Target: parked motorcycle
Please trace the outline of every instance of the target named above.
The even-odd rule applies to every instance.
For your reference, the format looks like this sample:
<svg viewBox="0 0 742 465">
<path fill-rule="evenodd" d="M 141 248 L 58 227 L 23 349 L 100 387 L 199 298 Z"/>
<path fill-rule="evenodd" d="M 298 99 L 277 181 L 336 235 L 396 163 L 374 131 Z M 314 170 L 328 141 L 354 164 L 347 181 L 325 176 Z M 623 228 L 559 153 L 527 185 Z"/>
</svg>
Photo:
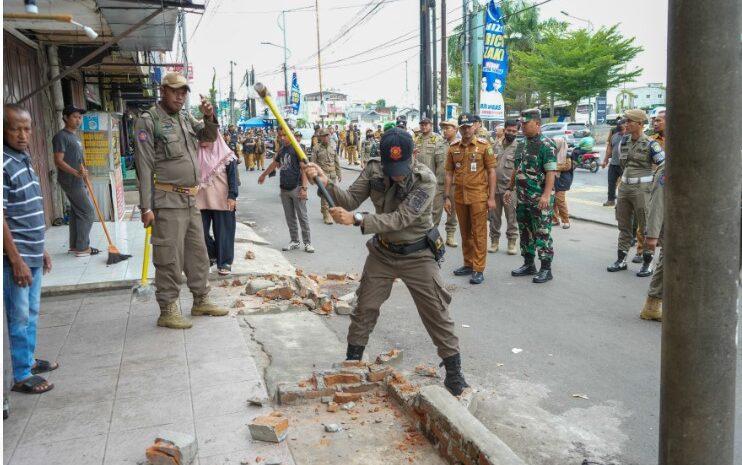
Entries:
<svg viewBox="0 0 742 465">
<path fill-rule="evenodd" d="M 599 160 L 599 152 L 596 151 L 584 152 L 577 150 L 576 154 L 574 148 L 570 148 L 568 151 L 568 155 L 571 159 L 574 167 L 588 170 L 592 173 L 597 173 L 600 165 Z"/>
</svg>

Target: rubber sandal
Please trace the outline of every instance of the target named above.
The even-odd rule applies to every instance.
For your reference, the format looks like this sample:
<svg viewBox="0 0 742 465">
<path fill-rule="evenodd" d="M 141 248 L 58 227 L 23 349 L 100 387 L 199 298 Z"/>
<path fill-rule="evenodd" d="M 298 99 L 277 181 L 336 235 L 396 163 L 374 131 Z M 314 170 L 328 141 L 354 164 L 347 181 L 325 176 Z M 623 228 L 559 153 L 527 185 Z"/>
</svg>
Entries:
<svg viewBox="0 0 742 465">
<path fill-rule="evenodd" d="M 76 252 L 75 255 L 77 257 L 86 257 L 99 254 L 101 251 L 98 249 L 91 247 L 89 249 L 82 251 Z"/>
<path fill-rule="evenodd" d="M 94 248 L 91 247 L 90 250 L 90 255 L 95 255 L 100 254 L 101 250 Z"/>
<path fill-rule="evenodd" d="M 37 359 L 35 365 L 32 367 L 31 372 L 34 375 L 50 372 L 55 370 L 60 367 L 58 363 L 54 363 L 44 360 Z"/>
<path fill-rule="evenodd" d="M 231 268 L 230 266 L 226 266 L 218 269 L 218 274 L 222 276 L 226 276 L 230 274 L 231 272 Z"/>
<path fill-rule="evenodd" d="M 26 379 L 13 385 L 11 390 L 17 392 L 28 394 L 39 394 L 47 392 L 53 389 L 54 385 L 49 383 L 43 378 L 36 375 L 34 375 Z M 41 385 L 45 383 L 48 385 L 42 389 L 36 389 L 36 387 Z"/>
</svg>

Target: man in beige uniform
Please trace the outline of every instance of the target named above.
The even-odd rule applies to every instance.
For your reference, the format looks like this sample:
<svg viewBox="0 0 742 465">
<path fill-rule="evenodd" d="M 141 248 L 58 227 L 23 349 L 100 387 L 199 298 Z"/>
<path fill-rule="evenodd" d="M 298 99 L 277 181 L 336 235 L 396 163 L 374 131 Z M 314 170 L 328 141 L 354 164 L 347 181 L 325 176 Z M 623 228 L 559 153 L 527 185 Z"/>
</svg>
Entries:
<svg viewBox="0 0 742 465">
<path fill-rule="evenodd" d="M 457 140 L 458 128 L 458 121 L 451 119 L 440 123 L 441 132 L 443 137 L 443 141 L 439 144 L 438 151 L 441 153 L 444 160 L 443 166 L 444 170 L 444 174 L 438 181 L 441 194 L 441 199 L 442 205 L 445 201 L 444 191 L 445 179 L 445 162 L 450 146 Z M 458 243 L 456 242 L 455 235 L 458 223 L 455 210 L 445 215 L 447 216 L 445 225 L 446 235 L 446 245 L 450 247 L 458 247 Z M 451 195 L 455 195 L 455 187 L 451 185 Z"/>
<path fill-rule="evenodd" d="M 515 203 L 504 203 L 503 198 L 509 184 L 514 168 L 514 155 L 518 142 L 516 141 L 519 125 L 517 121 L 510 120 L 505 122 L 503 133 L 503 140 L 495 142 L 495 152 L 497 159 L 497 170 L 496 207 L 490 211 L 489 218 L 490 246 L 487 252 L 496 253 L 499 249 L 499 241 L 503 210 L 505 214 L 507 225 L 506 234 L 508 241 L 507 253 L 515 256 L 518 252 L 516 243 L 518 236 L 518 226 L 516 216 Z"/>
<path fill-rule="evenodd" d="M 319 143 L 314 146 L 311 154 L 312 162 L 316 164 L 325 171 L 333 182 L 340 182 L 342 179 L 342 175 L 338 152 L 330 143 L 329 136 L 329 131 L 326 129 L 321 129 L 319 133 Z M 328 211 L 328 204 L 322 197 L 321 202 L 321 211 L 323 218 L 325 224 L 332 224 L 333 220 Z"/>
<path fill-rule="evenodd" d="M 460 395 L 468 386 L 461 371 L 461 361 L 457 337 L 454 331 L 455 325 L 447 310 L 452 297 L 444 287 L 437 260 L 442 258 L 443 243 L 432 223 L 432 203 L 435 195 L 436 181 L 434 174 L 426 167 L 412 158 L 414 141 L 403 129 L 395 128 L 385 132 L 380 143 L 381 160 L 371 159 L 357 180 L 345 191 L 326 177 L 315 164 L 305 167 L 306 176 L 311 179 L 318 175 L 338 204 L 331 212 L 336 223 L 358 226 L 362 234 L 375 234 L 367 243 L 368 253 L 360 286 L 356 292 L 358 299 L 357 307 L 352 314 L 348 337 L 347 360 L 360 360 L 379 315 L 381 305 L 388 299 L 395 279 L 399 277 L 410 291 L 424 326 L 434 343 L 446 369 L 445 385 L 452 394 Z M 375 213 L 350 213 L 369 198 L 375 206 Z"/>
<path fill-rule="evenodd" d="M 443 142 L 443 138 L 432 131 L 432 122 L 430 118 L 424 117 L 420 122 L 420 133 L 414 137 L 415 149 L 414 153 L 416 161 L 425 165 L 433 172 L 439 185 L 436 186 L 436 191 L 433 203 L 432 216 L 433 214 L 433 224 L 436 228 L 441 220 L 443 209 L 443 182 L 445 179 L 445 154 L 441 150 L 440 144 Z"/>
<path fill-rule="evenodd" d="M 199 179 L 198 140 L 213 141 L 220 136 L 212 105 L 203 99 L 200 107 L 205 121 L 198 121 L 187 112 L 181 110 L 190 89 L 185 78 L 180 73 L 168 73 L 162 80 L 162 98 L 159 103 L 143 113 L 134 125 L 136 163 L 139 182 L 140 205 L 144 227 L 152 226 L 153 261 L 156 271 L 155 278 L 156 296 L 161 312 L 157 325 L 177 329 L 189 329 L 193 324 L 182 316 L 178 304 L 182 275 L 185 271 L 188 286 L 193 295 L 192 315 L 224 316 L 229 310 L 214 305 L 207 296 L 210 290 L 208 282 L 209 260 L 204 240 L 202 219 L 196 203 Z"/>
</svg>

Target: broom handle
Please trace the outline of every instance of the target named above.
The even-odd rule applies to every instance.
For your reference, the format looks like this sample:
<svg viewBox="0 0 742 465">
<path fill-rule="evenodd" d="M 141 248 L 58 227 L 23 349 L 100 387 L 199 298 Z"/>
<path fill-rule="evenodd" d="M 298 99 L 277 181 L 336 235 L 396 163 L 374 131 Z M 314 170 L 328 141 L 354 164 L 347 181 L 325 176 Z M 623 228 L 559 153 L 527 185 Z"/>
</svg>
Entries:
<svg viewBox="0 0 742 465">
<path fill-rule="evenodd" d="M 109 246 L 114 246 L 112 241 L 104 220 L 102 213 L 98 204 L 91 185 L 87 175 L 83 177 L 85 183 L 90 195 L 104 230 Z"/>
<path fill-rule="evenodd" d="M 150 246 L 151 226 L 146 228 L 145 236 L 144 255 L 142 268 L 141 283 L 142 287 L 146 286 L 148 278 L 148 271 L 150 251 Z"/>
</svg>

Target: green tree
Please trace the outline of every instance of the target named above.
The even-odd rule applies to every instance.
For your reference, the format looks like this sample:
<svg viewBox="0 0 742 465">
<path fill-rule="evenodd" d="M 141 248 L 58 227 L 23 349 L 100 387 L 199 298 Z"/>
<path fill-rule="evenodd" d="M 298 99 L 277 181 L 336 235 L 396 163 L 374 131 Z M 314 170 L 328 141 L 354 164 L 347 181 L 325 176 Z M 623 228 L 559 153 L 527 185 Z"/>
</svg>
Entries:
<svg viewBox="0 0 742 465">
<path fill-rule="evenodd" d="M 560 34 L 549 31 L 542 42 L 537 43 L 533 52 L 523 51 L 514 51 L 514 57 L 524 68 L 524 73 L 542 93 L 570 102 L 570 114 L 574 120 L 578 102 L 583 98 L 595 95 L 626 82 L 632 81 L 642 73 L 641 69 L 626 71 L 624 66 L 644 49 L 634 44 L 634 38 L 625 38 L 617 31 L 618 25 L 608 28 L 601 28 L 592 35 L 585 30 Z"/>
<path fill-rule="evenodd" d="M 376 108 L 385 108 L 386 106 L 386 100 L 382 98 L 380 99 L 379 99 L 375 102 Z"/>
</svg>

